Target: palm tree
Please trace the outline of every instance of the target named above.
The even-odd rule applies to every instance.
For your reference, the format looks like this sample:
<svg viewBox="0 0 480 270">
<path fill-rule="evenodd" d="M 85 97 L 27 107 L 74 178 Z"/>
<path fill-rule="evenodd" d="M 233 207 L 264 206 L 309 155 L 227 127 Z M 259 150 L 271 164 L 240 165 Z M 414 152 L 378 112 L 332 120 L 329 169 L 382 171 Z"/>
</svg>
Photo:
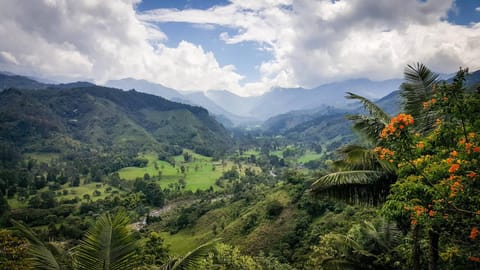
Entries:
<svg viewBox="0 0 480 270">
<path fill-rule="evenodd" d="M 401 95 L 403 98 L 403 109 L 405 113 L 412 115 L 417 123 L 416 127 L 419 127 L 419 132 L 424 133 L 430 131 L 433 127 L 437 116 L 430 110 L 423 110 L 423 102 L 431 100 L 435 90 L 435 86 L 438 82 L 438 75 L 432 72 L 424 65 L 420 63 L 416 63 L 415 65 L 408 65 L 404 71 L 405 80 L 406 82 L 401 85 Z"/>
<path fill-rule="evenodd" d="M 205 258 L 212 250 L 216 244 L 219 239 L 215 239 L 211 241 L 199 246 L 182 257 L 173 258 L 169 262 L 162 266 L 161 270 L 179 270 L 198 269 L 200 261 Z"/>
<path fill-rule="evenodd" d="M 128 226 L 130 220 L 127 213 L 123 211 L 119 211 L 113 216 L 108 213 L 101 216 L 97 221 L 94 226 L 89 229 L 80 244 L 74 250 L 74 259 L 77 269 L 86 270 L 96 269 L 101 270 L 108 270 L 113 269 L 120 270 L 125 269 L 125 270 L 134 268 L 138 264 L 138 260 L 136 256 L 136 251 L 138 245 L 134 238 L 131 230 Z"/>
<path fill-rule="evenodd" d="M 30 256 L 30 263 L 33 269 L 46 270 L 56 270 L 71 269 L 71 265 L 68 264 L 66 258 L 70 258 L 70 254 L 50 243 L 45 243 L 37 237 L 33 231 L 27 227 L 17 221 L 11 220 L 11 222 L 22 235 L 27 239 L 30 245 L 28 252 Z"/>
<path fill-rule="evenodd" d="M 400 243 L 402 238 L 401 233 L 393 224 L 386 222 L 382 222 L 377 228 L 372 223 L 365 221 L 361 227 L 358 235 L 349 235 L 334 233 L 329 233 L 328 236 L 335 249 L 339 255 L 335 256 L 329 256 L 322 258 L 321 262 L 322 268 L 331 270 L 342 269 L 388 269 L 392 266 L 378 265 L 375 263 L 385 251 L 392 251 L 394 247 Z"/>
<path fill-rule="evenodd" d="M 359 146 L 347 146 L 339 150 L 343 157 L 342 161 L 337 162 L 339 171 L 333 172 L 317 180 L 312 187 L 312 191 L 326 194 L 349 202 L 374 204 L 383 201 L 388 194 L 390 186 L 397 178 L 395 169 L 384 162 L 380 161 L 372 151 L 371 148 Z M 408 65 L 404 71 L 405 81 L 401 86 L 401 95 L 403 99 L 403 108 L 404 112 L 413 116 L 417 124 L 418 132 L 425 133 L 431 131 L 434 126 L 434 122 L 437 117 L 433 111 L 423 109 L 423 103 L 431 100 L 435 90 L 435 86 L 438 82 L 438 75 L 434 74 L 424 64 L 418 63 L 414 65 Z M 358 115 L 348 116 L 350 120 L 354 121 L 353 128 L 361 134 L 374 146 L 380 132 L 388 122 L 388 116 L 377 106 L 369 100 L 349 92 L 347 98 L 360 100 L 370 115 Z M 419 226 L 413 226 L 412 233 L 414 240 L 413 255 L 414 269 L 420 269 L 420 249 L 418 244 L 420 230 Z M 430 230 L 431 261 L 435 264 L 438 259 L 438 234 Z"/>
<path fill-rule="evenodd" d="M 333 164 L 333 172 L 322 177 L 313 183 L 312 188 L 312 192 L 325 194 L 332 197 L 344 200 L 350 203 L 365 203 L 375 205 L 383 201 L 388 193 L 389 187 L 396 179 L 395 169 L 387 162 L 380 160 L 377 155 L 373 151 L 371 146 L 377 144 L 378 136 L 383 128 L 388 124 L 390 117 L 379 107 L 369 100 L 361 96 L 348 92 L 347 93 L 346 99 L 354 99 L 360 101 L 368 114 L 360 114 L 346 116 L 349 120 L 353 121 L 353 129 L 359 133 L 367 141 L 367 146 L 353 144 L 341 147 L 338 151 L 342 158 Z"/>
<path fill-rule="evenodd" d="M 129 221 L 128 215 L 123 211 L 119 211 L 115 215 L 105 214 L 99 217 L 98 221 L 88 230 L 80 245 L 69 251 L 62 250 L 49 243 L 45 243 L 38 238 L 30 229 L 15 221 L 11 221 L 16 227 L 29 242 L 30 246 L 29 251 L 34 269 L 49 270 L 77 269 L 102 270 L 108 270 L 112 269 L 119 270 L 129 270 L 134 268 L 138 263 L 136 255 L 137 243 L 134 239 L 131 231 L 128 227 Z M 67 263 L 73 261 L 73 265 Z"/>
</svg>

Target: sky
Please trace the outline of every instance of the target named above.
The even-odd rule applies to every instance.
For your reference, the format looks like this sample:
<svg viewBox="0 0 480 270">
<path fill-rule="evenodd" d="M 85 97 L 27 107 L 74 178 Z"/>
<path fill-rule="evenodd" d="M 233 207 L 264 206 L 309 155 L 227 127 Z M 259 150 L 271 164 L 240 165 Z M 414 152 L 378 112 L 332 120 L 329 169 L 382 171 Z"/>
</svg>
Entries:
<svg viewBox="0 0 480 270">
<path fill-rule="evenodd" d="M 310 88 L 327 83 L 358 78 L 377 80 L 400 78 L 406 65 L 421 61 L 437 73 L 453 73 L 460 67 L 468 67 L 472 70 L 480 69 L 480 0 L 237 0 L 31 0 L 27 1 L 1 0 L 0 8 L 0 70 L 57 81 L 89 80 L 101 84 L 109 80 L 128 78 L 142 79 L 180 90 L 227 90 L 243 96 L 259 95 L 275 87 L 299 87 Z"/>
</svg>

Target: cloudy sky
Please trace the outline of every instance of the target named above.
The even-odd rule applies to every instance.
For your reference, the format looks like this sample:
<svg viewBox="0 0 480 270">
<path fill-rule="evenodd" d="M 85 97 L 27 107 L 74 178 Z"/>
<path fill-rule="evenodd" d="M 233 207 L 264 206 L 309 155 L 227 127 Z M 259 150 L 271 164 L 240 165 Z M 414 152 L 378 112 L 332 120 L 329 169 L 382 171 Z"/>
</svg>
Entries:
<svg viewBox="0 0 480 270">
<path fill-rule="evenodd" d="M 480 69 L 480 1 L 476 0 L 232 0 L 81 0 L 2 0 L 0 4 L 0 70 L 61 81 L 86 80 L 102 83 L 108 80 L 130 77 L 147 80 L 180 90 L 194 90 L 225 89 L 241 95 L 253 95 L 262 93 L 273 87 L 314 87 L 325 83 L 355 78 L 378 80 L 401 77 L 405 64 L 421 61 L 439 73 L 453 73 L 461 66 Z"/>
</svg>

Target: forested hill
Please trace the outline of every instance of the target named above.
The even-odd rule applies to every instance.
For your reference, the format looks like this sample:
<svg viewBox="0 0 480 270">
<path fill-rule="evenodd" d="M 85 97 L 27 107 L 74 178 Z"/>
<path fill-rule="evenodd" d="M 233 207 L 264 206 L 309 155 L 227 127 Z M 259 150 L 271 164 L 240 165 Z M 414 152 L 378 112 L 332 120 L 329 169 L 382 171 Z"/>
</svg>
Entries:
<svg viewBox="0 0 480 270">
<path fill-rule="evenodd" d="M 211 155 L 215 152 L 225 151 L 230 143 L 230 136 L 223 126 L 216 122 L 204 108 L 172 102 L 157 96 L 136 92 L 96 86 L 91 84 L 81 84 L 75 83 L 56 86 L 50 86 L 46 89 L 35 90 L 7 89 L 0 93 L 0 138 L 3 142 L 12 143 L 23 152 L 61 152 L 65 150 L 86 147 L 98 150 L 127 149 L 138 151 L 150 150 L 168 152 L 171 147 L 177 145 L 184 148 L 189 148 L 203 154 Z"/>
</svg>

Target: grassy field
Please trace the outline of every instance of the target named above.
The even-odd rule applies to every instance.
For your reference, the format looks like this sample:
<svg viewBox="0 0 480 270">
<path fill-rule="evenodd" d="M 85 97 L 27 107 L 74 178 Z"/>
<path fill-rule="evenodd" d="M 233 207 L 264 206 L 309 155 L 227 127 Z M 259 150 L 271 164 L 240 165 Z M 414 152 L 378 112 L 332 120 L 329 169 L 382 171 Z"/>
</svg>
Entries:
<svg viewBox="0 0 480 270">
<path fill-rule="evenodd" d="M 250 157 L 252 155 L 256 156 L 258 158 L 260 155 L 260 151 L 254 149 L 250 149 L 248 150 L 243 152 L 242 157 Z"/>
<path fill-rule="evenodd" d="M 59 157 L 59 154 L 53 153 L 26 153 L 25 156 L 33 159 L 40 162 L 50 163 L 53 159 L 55 159 Z"/>
<path fill-rule="evenodd" d="M 79 197 L 81 200 L 85 194 L 89 195 L 91 200 L 94 201 L 101 199 L 103 199 L 109 195 L 114 191 L 116 191 L 120 194 L 124 193 L 117 189 L 106 184 L 98 183 L 90 183 L 88 184 L 84 184 L 78 187 L 70 187 L 66 183 L 60 190 L 56 191 L 62 193 L 64 189 L 69 191 L 67 195 L 60 195 L 56 197 L 60 200 L 65 199 L 72 199 L 75 197 Z M 94 196 L 93 193 L 96 189 L 102 194 L 98 196 Z M 109 187 L 111 188 L 110 192 L 105 191 Z"/>
<path fill-rule="evenodd" d="M 305 154 L 300 157 L 299 157 L 297 161 L 300 163 L 305 163 L 313 160 L 320 159 L 322 156 L 323 155 L 309 150 L 308 149 Z"/>
<path fill-rule="evenodd" d="M 124 168 L 118 171 L 121 178 L 129 180 L 133 180 L 138 177 L 142 177 L 147 173 L 151 176 L 157 176 L 161 171 L 161 179 L 159 183 L 162 188 L 165 188 L 172 184 L 178 183 L 179 180 L 184 177 L 186 184 L 186 189 L 194 191 L 198 189 L 203 190 L 210 188 L 211 186 L 215 189 L 220 189 L 215 184 L 215 182 L 222 174 L 233 166 L 233 162 L 226 162 L 222 165 L 221 161 L 213 162 L 210 158 L 195 153 L 189 152 L 192 156 L 192 160 L 185 163 L 183 155 L 181 155 L 174 157 L 175 162 L 175 166 L 172 165 L 165 161 L 158 160 L 157 155 L 152 153 L 140 155 L 143 158 L 149 159 L 146 167 L 142 168 L 136 167 L 130 167 Z M 181 169 L 183 165 L 185 169 L 185 174 L 182 174 Z M 158 169 L 154 168 L 156 163 Z"/>
</svg>

